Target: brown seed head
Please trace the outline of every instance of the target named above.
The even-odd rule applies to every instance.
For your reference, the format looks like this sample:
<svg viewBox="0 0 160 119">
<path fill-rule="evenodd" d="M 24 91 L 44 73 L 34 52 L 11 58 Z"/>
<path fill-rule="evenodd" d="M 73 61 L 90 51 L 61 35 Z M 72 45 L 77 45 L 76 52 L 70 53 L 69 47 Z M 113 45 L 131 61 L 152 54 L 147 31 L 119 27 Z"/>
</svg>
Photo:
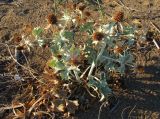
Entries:
<svg viewBox="0 0 160 119">
<path fill-rule="evenodd" d="M 120 55 L 123 51 L 123 48 L 117 45 L 114 47 L 114 52 L 115 54 L 119 54 L 120 52 Z"/>
<path fill-rule="evenodd" d="M 62 59 L 62 55 L 61 54 L 57 54 L 57 58 L 60 59 Z"/>
<path fill-rule="evenodd" d="M 16 43 L 20 43 L 21 39 L 22 41 L 22 36 L 17 33 L 16 32 L 13 36 L 13 41 Z"/>
<path fill-rule="evenodd" d="M 92 35 L 93 39 L 94 40 L 100 41 L 104 38 L 104 34 L 100 32 L 97 32 L 93 33 L 93 37 Z"/>
<path fill-rule="evenodd" d="M 49 14 L 51 15 L 48 15 L 47 19 L 50 25 L 51 24 L 57 24 L 58 21 L 56 16 L 53 14 Z"/>
<path fill-rule="evenodd" d="M 87 7 L 83 4 L 79 4 L 78 9 L 81 11 L 85 11 L 83 10 Z"/>
<path fill-rule="evenodd" d="M 84 12 L 85 16 L 90 17 L 91 15 L 92 14 L 88 11 L 86 11 Z"/>
<path fill-rule="evenodd" d="M 116 15 L 113 16 L 113 20 L 117 22 L 119 22 L 123 21 L 124 15 L 124 13 L 120 11 L 114 14 Z"/>
</svg>

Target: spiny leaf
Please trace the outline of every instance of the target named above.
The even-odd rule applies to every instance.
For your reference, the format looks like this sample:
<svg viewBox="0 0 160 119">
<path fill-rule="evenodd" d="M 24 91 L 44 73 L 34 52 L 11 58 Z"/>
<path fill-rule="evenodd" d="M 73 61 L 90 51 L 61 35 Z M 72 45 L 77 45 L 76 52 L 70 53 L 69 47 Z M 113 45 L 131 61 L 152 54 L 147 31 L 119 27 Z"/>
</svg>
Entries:
<svg viewBox="0 0 160 119">
<path fill-rule="evenodd" d="M 59 61 L 55 59 L 52 59 L 49 64 L 49 66 L 57 71 L 62 70 L 66 69 L 65 68 L 65 66 L 62 61 Z"/>
<path fill-rule="evenodd" d="M 62 80 L 69 80 L 70 78 L 69 74 L 70 72 L 70 71 L 66 69 L 66 70 L 61 71 L 60 74 Z"/>
<path fill-rule="evenodd" d="M 86 23 L 80 27 L 80 31 L 83 32 L 87 32 L 91 34 L 91 33 L 93 29 L 93 24 L 95 23 L 91 22 L 88 22 Z"/>
<path fill-rule="evenodd" d="M 73 40 L 74 36 L 74 33 L 69 31 L 64 31 L 63 34 L 64 37 L 69 40 Z"/>
</svg>

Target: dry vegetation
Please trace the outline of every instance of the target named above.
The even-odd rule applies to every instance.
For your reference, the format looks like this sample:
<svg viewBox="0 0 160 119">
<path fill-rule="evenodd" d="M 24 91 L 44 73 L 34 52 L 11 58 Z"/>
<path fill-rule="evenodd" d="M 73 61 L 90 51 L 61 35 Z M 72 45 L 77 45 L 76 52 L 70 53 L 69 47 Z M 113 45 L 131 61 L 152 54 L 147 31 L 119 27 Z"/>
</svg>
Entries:
<svg viewBox="0 0 160 119">
<path fill-rule="evenodd" d="M 157 25 L 152 21 L 148 19 L 148 28 L 144 30 L 142 19 L 138 18 L 133 18 L 129 13 L 139 12 L 138 10 L 130 7 L 127 7 L 125 3 L 120 0 L 115 1 L 107 0 L 82 0 L 78 1 L 70 0 L 54 0 L 52 4 L 52 10 L 43 19 L 44 24 L 40 25 L 28 24 L 23 25 L 20 30 L 12 34 L 8 41 L 1 41 L 0 48 L 2 54 L 0 58 L 0 63 L 2 67 L 0 70 L 1 74 L 0 81 L 0 99 L 0 117 L 8 119 L 63 119 L 92 118 L 92 116 L 83 117 L 79 115 L 89 110 L 94 110 L 94 104 L 99 105 L 97 113 L 95 113 L 98 119 L 100 119 L 101 115 L 105 118 L 132 118 L 144 119 L 138 113 L 134 114 L 134 110 L 138 104 L 138 100 L 144 100 L 144 97 L 140 97 L 131 91 L 128 82 L 133 82 L 130 80 L 137 80 L 137 77 L 141 78 L 149 76 L 155 77 L 159 77 L 159 65 L 160 37 L 159 35 L 160 31 Z M 127 106 L 119 111 L 119 117 L 115 117 L 111 114 L 115 112 L 121 106 L 120 100 L 125 99 L 125 93 L 130 98 L 134 97 L 137 103 L 131 106 Z M 108 6 L 113 7 L 118 6 L 112 14 L 105 12 Z M 159 92 L 155 90 L 147 93 L 159 99 Z M 159 118 L 158 108 L 154 114 L 150 114 L 151 118 Z M 103 107 L 107 112 L 107 116 L 102 114 Z M 17 2 L 13 2 L 9 4 L 20 6 Z M 155 65 L 153 72 L 151 71 L 153 62 L 153 60 Z M 148 91 L 142 88 L 139 92 L 144 91 L 145 93 Z M 129 113 L 125 114 L 127 109 L 130 109 Z M 159 86 L 159 81 L 154 82 Z M 147 76 L 146 71 L 151 74 Z M 3 3 L 2 6 L 10 3 Z M 144 118 L 149 116 L 146 113 Z M 23 11 L 24 15 L 28 11 Z M 134 86 L 138 88 L 138 84 Z M 156 58 L 151 60 L 150 58 Z"/>
</svg>

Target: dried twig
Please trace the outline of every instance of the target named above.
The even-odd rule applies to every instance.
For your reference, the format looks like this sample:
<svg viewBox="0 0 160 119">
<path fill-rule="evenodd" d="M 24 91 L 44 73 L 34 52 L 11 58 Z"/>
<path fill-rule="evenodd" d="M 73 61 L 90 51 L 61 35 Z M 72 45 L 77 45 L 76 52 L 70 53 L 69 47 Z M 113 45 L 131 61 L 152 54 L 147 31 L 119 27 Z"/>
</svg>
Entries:
<svg viewBox="0 0 160 119">
<path fill-rule="evenodd" d="M 158 28 L 156 24 L 151 21 L 150 20 L 150 24 L 160 33 L 160 29 Z M 160 47 L 156 41 L 157 40 L 153 39 L 153 42 L 157 48 L 158 49 L 160 49 Z"/>
<path fill-rule="evenodd" d="M 15 108 L 19 108 L 24 106 L 24 105 L 20 103 L 20 104 L 15 106 L 11 105 L 13 106 L 8 106 L 2 107 L 0 108 L 0 112 L 4 111 L 5 110 L 9 110 Z"/>
<path fill-rule="evenodd" d="M 20 118 L 22 115 L 18 115 L 16 112 L 15 108 L 12 108 L 13 112 L 17 118 Z M 24 104 L 20 103 L 24 109 L 24 113 L 26 112 L 26 108 L 25 108 Z M 15 107 L 13 105 L 15 104 L 12 104 L 12 107 Z M 24 116 L 26 115 L 23 115 L 23 117 Z"/>
<path fill-rule="evenodd" d="M 155 45 L 157 48 L 158 49 L 160 49 L 160 47 L 154 38 L 153 41 Z"/>
<path fill-rule="evenodd" d="M 32 113 L 35 115 L 38 115 L 39 113 L 48 115 L 52 118 L 50 119 L 55 119 L 55 114 L 52 115 L 47 112 L 43 111 L 40 111 Z"/>
<path fill-rule="evenodd" d="M 29 116 L 30 114 L 37 104 L 38 103 L 43 100 L 45 96 L 44 95 L 42 96 L 29 108 L 28 112 Z"/>
<path fill-rule="evenodd" d="M 160 29 L 158 28 L 156 24 L 151 21 L 150 20 L 150 24 L 160 33 Z"/>
</svg>

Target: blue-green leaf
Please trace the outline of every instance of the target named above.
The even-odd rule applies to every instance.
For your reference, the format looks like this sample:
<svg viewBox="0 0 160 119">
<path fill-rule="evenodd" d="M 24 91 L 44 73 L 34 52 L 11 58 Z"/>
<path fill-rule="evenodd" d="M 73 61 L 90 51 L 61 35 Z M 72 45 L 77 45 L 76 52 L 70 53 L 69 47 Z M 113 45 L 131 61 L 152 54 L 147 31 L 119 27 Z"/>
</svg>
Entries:
<svg viewBox="0 0 160 119">
<path fill-rule="evenodd" d="M 87 32 L 91 34 L 91 33 L 93 30 L 93 24 L 95 23 L 91 22 L 88 22 L 86 23 L 80 27 L 80 31 L 83 32 Z"/>
<path fill-rule="evenodd" d="M 69 80 L 70 79 L 69 74 L 70 73 L 67 69 L 62 71 L 61 70 L 60 75 L 62 80 Z"/>
<path fill-rule="evenodd" d="M 63 34 L 64 37 L 69 40 L 73 40 L 74 36 L 74 33 L 69 31 L 64 31 Z"/>
<path fill-rule="evenodd" d="M 109 87 L 107 82 L 105 81 L 107 80 L 106 77 L 102 76 L 101 77 L 100 81 L 95 80 L 91 78 L 88 83 L 89 88 L 90 87 L 94 87 L 98 88 L 98 89 L 100 92 L 101 93 L 105 96 L 107 97 L 108 95 L 112 93 L 112 91 Z"/>
</svg>

